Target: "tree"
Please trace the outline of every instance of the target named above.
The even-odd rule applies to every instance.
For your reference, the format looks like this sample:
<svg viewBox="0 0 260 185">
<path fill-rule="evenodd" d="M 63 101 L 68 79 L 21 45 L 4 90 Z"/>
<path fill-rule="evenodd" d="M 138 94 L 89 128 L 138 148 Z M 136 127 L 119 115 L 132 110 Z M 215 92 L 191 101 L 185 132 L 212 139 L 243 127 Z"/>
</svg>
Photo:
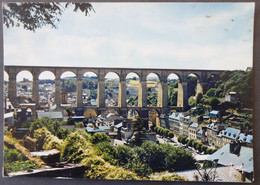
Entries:
<svg viewBox="0 0 260 185">
<path fill-rule="evenodd" d="M 90 139 L 93 144 L 98 144 L 96 143 L 104 142 L 108 141 L 108 142 L 112 140 L 105 134 L 103 133 L 95 133 Z"/>
<path fill-rule="evenodd" d="M 171 130 L 168 134 L 169 139 L 170 138 L 173 138 L 174 136 L 174 134 Z"/>
<path fill-rule="evenodd" d="M 195 96 L 192 96 L 188 99 L 188 103 L 190 107 L 194 107 L 196 105 L 196 101 L 194 97 Z"/>
<path fill-rule="evenodd" d="M 203 99 L 203 94 L 201 92 L 197 94 L 199 95 L 196 96 L 196 104 L 197 106 L 200 102 L 201 104 L 202 97 Z"/>
<path fill-rule="evenodd" d="M 74 11 L 76 12 L 79 10 L 87 15 L 88 15 L 91 10 L 95 12 L 91 4 L 86 2 L 87 3 L 66 3 L 65 5 L 57 2 L 51 3 L 39 3 L 23 2 L 21 3 L 3 3 L 3 23 L 7 28 L 16 26 L 17 27 L 23 26 L 22 27 L 27 30 L 33 31 L 44 26 L 49 25 L 53 28 L 57 28 L 57 25 L 60 21 L 60 17 L 65 9 L 71 5 L 74 5 Z"/>
<path fill-rule="evenodd" d="M 192 147 L 192 144 L 194 140 L 192 139 L 190 139 L 187 143 L 188 146 Z"/>
<path fill-rule="evenodd" d="M 207 96 L 210 97 L 214 97 L 215 95 L 215 91 L 217 91 L 213 88 L 210 88 L 206 93 Z"/>
<path fill-rule="evenodd" d="M 142 141 L 141 140 L 141 136 L 143 133 L 144 124 L 141 118 L 138 116 L 136 120 L 135 120 L 133 125 L 132 128 L 132 140 L 133 138 L 132 144 L 137 145 L 141 145 Z"/>
</svg>

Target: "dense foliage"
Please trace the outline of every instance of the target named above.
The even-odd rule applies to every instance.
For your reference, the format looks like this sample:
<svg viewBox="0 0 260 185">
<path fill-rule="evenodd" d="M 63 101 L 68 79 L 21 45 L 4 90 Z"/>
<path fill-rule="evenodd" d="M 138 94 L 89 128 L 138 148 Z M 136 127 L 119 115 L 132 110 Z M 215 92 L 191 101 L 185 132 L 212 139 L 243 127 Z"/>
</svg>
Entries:
<svg viewBox="0 0 260 185">
<path fill-rule="evenodd" d="M 3 22 L 6 27 L 12 27 L 16 26 L 17 27 L 21 26 L 25 29 L 32 31 L 36 31 L 35 30 L 44 26 L 49 25 L 54 28 L 57 28 L 57 25 L 60 21 L 60 17 L 65 9 L 65 7 L 66 9 L 69 5 L 74 4 L 74 11 L 80 10 L 81 11 L 87 15 L 88 15 L 90 11 L 95 11 L 90 3 L 69 3 L 63 4 L 55 2 L 53 3 L 38 3 L 25 2 L 21 3 L 4 3 L 3 6 Z"/>
<path fill-rule="evenodd" d="M 208 147 L 208 146 L 205 145 L 200 142 L 196 141 L 192 139 L 188 139 L 186 136 L 180 135 L 179 135 L 177 139 L 179 143 L 183 143 L 182 144 L 187 146 L 192 147 L 196 150 L 200 152 L 200 153 L 204 152 L 204 154 L 211 154 L 215 152 L 217 150 Z"/>
<path fill-rule="evenodd" d="M 93 146 L 93 145 L 90 141 L 90 137 L 87 133 L 79 131 L 74 131 L 76 132 L 71 133 L 64 142 L 61 155 L 62 160 L 69 162 L 76 163 L 84 165 L 86 169 L 85 174 L 85 178 L 98 179 L 107 179 L 130 180 L 137 180 L 141 178 L 129 170 L 122 168 L 114 166 L 107 162 L 99 155 L 97 151 Z"/>
<path fill-rule="evenodd" d="M 29 160 L 22 154 L 15 149 L 11 149 L 4 146 L 4 173 L 8 173 L 12 172 L 23 171 L 31 170 L 32 169 L 37 168 L 37 166 Z"/>
<path fill-rule="evenodd" d="M 154 129 L 156 133 L 160 135 L 161 136 L 165 137 L 166 138 L 173 138 L 174 137 L 174 133 L 168 129 L 167 129 L 160 127 L 155 127 Z"/>
<path fill-rule="evenodd" d="M 107 142 L 105 141 L 109 142 L 111 141 L 111 140 L 108 135 L 107 135 L 103 133 L 96 133 L 92 135 L 90 139 L 93 144 L 96 144 L 102 142 Z"/>
<path fill-rule="evenodd" d="M 60 128 L 60 124 L 57 120 L 53 120 L 49 118 L 44 117 L 37 119 L 31 123 L 29 130 L 29 136 L 32 137 L 34 136 L 35 129 L 36 130 L 40 128 L 45 127 L 54 135 L 61 139 L 66 137 L 69 133 L 68 129 L 62 129 Z"/>
<path fill-rule="evenodd" d="M 150 141 L 146 141 L 140 146 L 131 147 L 127 146 L 118 146 L 114 147 L 111 143 L 106 142 L 95 145 L 99 152 L 99 154 L 103 156 L 105 160 L 114 165 L 122 166 L 122 167 L 133 170 L 133 171 L 142 176 L 147 176 L 154 172 L 166 171 L 166 170 L 170 171 L 174 171 L 190 169 L 195 169 L 195 161 L 190 153 L 186 152 L 184 149 L 180 149 L 167 144 L 163 144 L 159 145 L 154 143 Z"/>
</svg>

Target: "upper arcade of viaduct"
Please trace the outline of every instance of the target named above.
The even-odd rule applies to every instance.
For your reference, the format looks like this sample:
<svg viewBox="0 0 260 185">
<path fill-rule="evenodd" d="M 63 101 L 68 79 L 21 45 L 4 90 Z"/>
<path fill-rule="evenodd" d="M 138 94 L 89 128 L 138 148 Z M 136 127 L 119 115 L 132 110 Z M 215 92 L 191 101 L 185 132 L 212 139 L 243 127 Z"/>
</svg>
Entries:
<svg viewBox="0 0 260 185">
<path fill-rule="evenodd" d="M 101 108 L 105 108 L 105 85 L 104 83 L 106 74 L 110 72 L 116 73 L 119 77 L 119 83 L 118 106 L 122 108 L 127 107 L 126 100 L 126 76 L 130 73 L 136 73 L 139 77 L 138 100 L 138 107 L 145 108 L 147 107 L 147 87 L 146 80 L 147 76 L 151 73 L 155 73 L 159 78 L 158 87 L 158 102 L 157 106 L 163 108 L 168 108 L 168 92 L 167 79 L 170 74 L 174 74 L 178 76 L 179 80 L 178 89 L 178 97 L 177 106 L 186 109 L 188 105 L 187 84 L 187 77 L 191 74 L 196 75 L 197 79 L 197 93 L 205 93 L 206 88 L 208 81 L 208 75 L 218 76 L 223 70 L 197 70 L 175 69 L 162 69 L 140 68 L 114 68 L 80 67 L 58 67 L 36 66 L 15 66 L 5 65 L 5 70 L 9 77 L 8 98 L 9 96 L 10 101 L 15 101 L 16 97 L 16 77 L 18 73 L 25 70 L 30 72 L 33 77 L 33 82 L 32 99 L 37 105 L 39 101 L 39 91 L 38 87 L 39 77 L 40 74 L 45 71 L 49 71 L 53 73 L 55 77 L 55 101 L 58 107 L 61 103 L 60 93 L 61 94 L 60 78 L 63 73 L 68 71 L 72 72 L 76 75 L 77 79 L 77 107 L 82 107 L 82 80 L 84 73 L 88 72 L 92 72 L 96 74 L 98 78 L 97 107 Z"/>
</svg>

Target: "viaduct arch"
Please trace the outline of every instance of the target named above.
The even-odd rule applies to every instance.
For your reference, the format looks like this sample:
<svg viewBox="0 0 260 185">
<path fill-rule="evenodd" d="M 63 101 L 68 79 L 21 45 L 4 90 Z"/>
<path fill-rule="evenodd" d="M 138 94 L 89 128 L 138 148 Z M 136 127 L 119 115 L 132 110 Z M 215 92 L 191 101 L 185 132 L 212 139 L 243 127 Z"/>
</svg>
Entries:
<svg viewBox="0 0 260 185">
<path fill-rule="evenodd" d="M 119 78 L 118 107 L 110 107 L 118 109 L 118 112 L 127 112 L 128 109 L 132 109 L 135 107 L 127 107 L 126 100 L 126 77 L 129 73 L 133 73 L 137 74 L 139 78 L 138 99 L 138 106 L 134 108 L 142 113 L 142 110 L 155 109 L 161 113 L 172 108 L 168 106 L 168 92 L 167 79 L 170 74 L 175 74 L 179 77 L 177 107 L 181 108 L 185 111 L 188 107 L 188 96 L 187 77 L 191 74 L 195 74 L 197 77 L 197 93 L 201 92 L 203 94 L 205 93 L 207 85 L 207 77 L 210 75 L 218 76 L 224 70 L 202 70 L 180 69 L 166 69 L 132 68 L 108 68 L 86 67 L 66 67 L 32 66 L 17 66 L 5 65 L 5 72 L 9 75 L 8 97 L 11 102 L 16 102 L 16 77 L 19 72 L 25 70 L 30 71 L 33 77 L 32 99 L 38 107 L 39 103 L 39 75 L 45 71 L 49 71 L 53 73 L 55 77 L 55 102 L 58 107 L 61 105 L 61 87 L 60 78 L 63 73 L 67 71 L 71 71 L 77 76 L 76 93 L 77 94 L 76 107 L 83 110 L 87 110 L 87 107 L 83 108 L 82 97 L 82 79 L 85 72 L 92 72 L 96 74 L 98 78 L 97 101 L 97 105 L 95 108 L 96 111 L 110 109 L 105 106 L 105 77 L 107 73 L 112 72 L 118 74 Z M 155 73 L 159 78 L 157 107 L 147 107 L 147 90 L 146 77 L 151 73 Z"/>
</svg>

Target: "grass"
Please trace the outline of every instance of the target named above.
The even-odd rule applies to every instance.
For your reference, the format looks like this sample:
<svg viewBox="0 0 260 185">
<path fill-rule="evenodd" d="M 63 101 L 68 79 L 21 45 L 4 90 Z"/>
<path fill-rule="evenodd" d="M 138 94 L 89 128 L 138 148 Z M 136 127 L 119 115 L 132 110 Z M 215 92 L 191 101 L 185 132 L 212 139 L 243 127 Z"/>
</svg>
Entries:
<svg viewBox="0 0 260 185">
<path fill-rule="evenodd" d="M 4 141 L 8 143 L 10 145 L 15 146 L 13 147 L 24 155 L 31 161 L 39 167 L 41 167 L 45 166 L 43 161 L 41 159 L 33 157 L 30 153 L 30 151 L 25 148 L 20 142 L 20 141 L 12 137 L 13 136 L 9 133 L 11 132 L 7 132 L 4 137 Z"/>
</svg>

